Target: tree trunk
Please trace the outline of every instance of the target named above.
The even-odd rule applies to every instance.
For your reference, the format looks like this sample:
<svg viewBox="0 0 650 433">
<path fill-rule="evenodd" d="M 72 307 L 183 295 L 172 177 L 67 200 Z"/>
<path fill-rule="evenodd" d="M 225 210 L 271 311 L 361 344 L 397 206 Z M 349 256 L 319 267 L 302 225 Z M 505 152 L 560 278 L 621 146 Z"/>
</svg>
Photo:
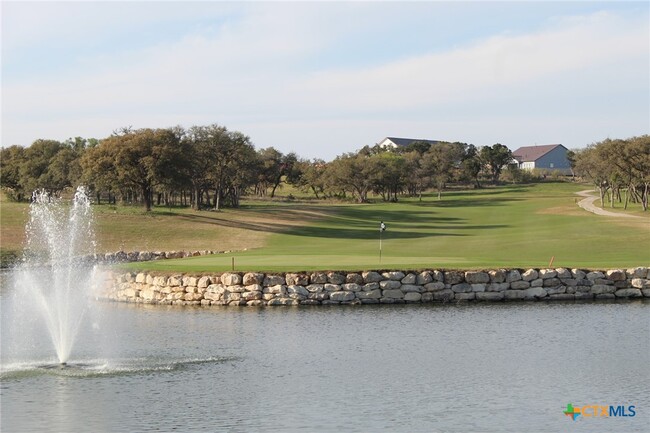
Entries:
<svg viewBox="0 0 650 433">
<path fill-rule="evenodd" d="M 143 187 L 142 190 L 143 198 L 146 211 L 149 212 L 152 210 L 152 195 L 151 188 L 149 187 Z"/>
</svg>

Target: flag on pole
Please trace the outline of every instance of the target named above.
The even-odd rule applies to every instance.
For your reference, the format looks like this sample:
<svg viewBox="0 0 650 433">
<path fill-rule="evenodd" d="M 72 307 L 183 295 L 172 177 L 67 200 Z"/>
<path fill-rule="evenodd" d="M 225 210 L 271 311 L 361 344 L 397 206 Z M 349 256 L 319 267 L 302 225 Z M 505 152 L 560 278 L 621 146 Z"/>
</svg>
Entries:
<svg viewBox="0 0 650 433">
<path fill-rule="evenodd" d="M 384 222 L 382 220 L 380 223 L 380 232 L 382 232 L 386 230 L 386 226 Z"/>
</svg>

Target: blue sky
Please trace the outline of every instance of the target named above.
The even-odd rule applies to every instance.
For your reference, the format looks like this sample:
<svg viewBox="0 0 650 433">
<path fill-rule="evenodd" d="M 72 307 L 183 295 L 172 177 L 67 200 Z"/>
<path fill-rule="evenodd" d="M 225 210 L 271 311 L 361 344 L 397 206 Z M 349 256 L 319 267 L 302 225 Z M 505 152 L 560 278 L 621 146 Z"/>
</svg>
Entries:
<svg viewBox="0 0 650 433">
<path fill-rule="evenodd" d="M 294 151 L 304 157 L 329 159 L 391 136 L 461 141 L 482 146 L 499 142 L 513 149 L 525 145 L 561 143 L 572 149 L 608 138 L 621 138 L 650 133 L 650 10 L 648 2 L 526 2 L 308 2 L 2 2 L 2 145 L 28 145 L 38 138 L 66 139 L 75 136 L 102 138 L 124 125 L 136 128 L 220 124 L 249 135 L 257 148 L 273 146 L 285 152 Z"/>
</svg>

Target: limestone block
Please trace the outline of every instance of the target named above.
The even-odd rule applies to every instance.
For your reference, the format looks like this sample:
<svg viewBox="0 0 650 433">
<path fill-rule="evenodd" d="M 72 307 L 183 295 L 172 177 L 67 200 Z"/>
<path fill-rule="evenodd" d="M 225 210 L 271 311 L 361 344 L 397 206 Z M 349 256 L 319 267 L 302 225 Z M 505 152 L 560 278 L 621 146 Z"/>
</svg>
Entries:
<svg viewBox="0 0 650 433">
<path fill-rule="evenodd" d="M 257 284 L 262 285 L 264 281 L 264 274 L 260 273 L 247 272 L 249 273 L 245 273 L 242 279 L 242 284 L 246 286 Z"/>
<path fill-rule="evenodd" d="M 198 283 L 198 279 L 195 277 L 189 276 L 185 276 L 182 281 L 182 285 L 185 286 L 197 287 Z"/>
<path fill-rule="evenodd" d="M 642 289 L 642 293 L 644 297 L 650 297 L 650 288 L 646 288 L 648 289 Z"/>
<path fill-rule="evenodd" d="M 416 284 L 424 286 L 424 285 L 432 282 L 433 278 L 431 273 L 427 271 L 422 271 L 424 272 L 419 273 L 416 278 Z"/>
<path fill-rule="evenodd" d="M 328 283 L 327 273 L 317 272 L 315 272 L 310 275 L 310 280 L 311 284 L 323 284 Z"/>
<path fill-rule="evenodd" d="M 327 275 L 328 282 L 331 284 L 340 285 L 345 283 L 346 277 L 346 276 L 340 273 L 334 272 L 328 272 Z"/>
<path fill-rule="evenodd" d="M 364 280 L 361 274 L 355 273 L 350 273 L 346 275 L 346 283 L 352 283 L 360 285 L 364 285 Z"/>
<path fill-rule="evenodd" d="M 220 276 L 221 283 L 227 286 L 233 286 L 242 284 L 242 277 L 240 274 L 236 273 L 225 273 Z"/>
<path fill-rule="evenodd" d="M 305 287 L 308 292 L 313 293 L 318 293 L 323 292 L 324 288 L 324 285 L 322 284 L 311 284 Z"/>
<path fill-rule="evenodd" d="M 593 299 L 594 295 L 590 292 L 576 292 L 574 295 L 576 300 L 586 300 Z"/>
<path fill-rule="evenodd" d="M 598 295 L 601 294 L 613 294 L 616 290 L 617 289 L 613 286 L 609 285 L 596 284 L 592 286 L 591 286 L 590 290 L 592 294 Z"/>
<path fill-rule="evenodd" d="M 376 290 L 364 291 L 356 292 L 355 294 L 358 299 L 377 299 L 381 298 L 382 294 L 381 290 L 379 289 L 374 289 Z"/>
<path fill-rule="evenodd" d="M 463 293 L 472 292 L 472 287 L 470 284 L 466 283 L 460 283 L 458 284 L 452 285 L 451 290 L 456 293 Z"/>
<path fill-rule="evenodd" d="M 140 296 L 139 297 L 145 300 L 152 301 L 156 301 L 162 299 L 162 297 L 159 291 L 158 290 L 148 289 L 149 290 L 144 290 L 140 292 Z"/>
<path fill-rule="evenodd" d="M 527 269 L 522 275 L 522 280 L 530 282 L 536 279 L 538 279 L 539 274 L 537 270 L 533 269 Z"/>
<path fill-rule="evenodd" d="M 362 290 L 362 286 L 356 283 L 344 283 L 346 284 L 342 284 L 341 286 L 344 291 L 348 291 L 357 292 Z"/>
<path fill-rule="evenodd" d="M 395 290 L 400 288 L 402 283 L 398 280 L 392 280 L 388 279 L 390 280 L 384 280 L 379 283 L 382 290 Z"/>
<path fill-rule="evenodd" d="M 416 275 L 412 273 L 408 273 L 400 280 L 402 284 L 410 285 L 414 285 L 415 284 L 417 280 L 417 276 Z"/>
<path fill-rule="evenodd" d="M 137 257 L 137 261 L 148 261 L 152 259 L 153 257 L 152 253 L 147 251 L 142 251 L 141 253 L 140 251 Z"/>
<path fill-rule="evenodd" d="M 479 284 L 471 284 L 472 288 L 472 292 L 485 292 L 487 287 L 487 284 L 481 283 Z"/>
<path fill-rule="evenodd" d="M 350 301 L 356 298 L 354 292 L 344 291 L 337 291 L 339 292 L 334 292 L 330 293 L 329 299 L 333 301 L 337 301 L 341 302 Z"/>
<path fill-rule="evenodd" d="M 454 292 L 450 289 L 443 289 L 443 290 L 432 292 L 433 300 L 435 301 L 439 301 L 446 302 L 451 300 L 454 299 Z"/>
<path fill-rule="evenodd" d="M 325 291 L 328 292 L 332 292 L 341 291 L 342 289 L 341 285 L 327 283 L 323 285 Z"/>
<path fill-rule="evenodd" d="M 404 272 L 398 271 L 389 271 L 391 272 L 387 272 L 381 273 L 385 280 L 386 279 L 396 281 L 401 281 L 405 276 Z"/>
<path fill-rule="evenodd" d="M 329 292 L 317 292 L 315 293 L 311 293 L 308 295 L 308 299 L 317 300 L 317 301 L 321 301 L 329 299 Z"/>
<path fill-rule="evenodd" d="M 454 300 L 461 301 L 465 301 L 474 300 L 475 298 L 476 293 L 472 292 L 467 292 L 469 293 L 455 293 L 454 298 Z"/>
<path fill-rule="evenodd" d="M 154 280 L 154 276 L 147 274 L 145 283 L 149 285 L 152 285 Z"/>
<path fill-rule="evenodd" d="M 443 272 L 438 270 L 433 270 L 435 271 L 431 271 L 432 276 L 434 281 L 443 282 L 444 282 L 444 274 Z"/>
<path fill-rule="evenodd" d="M 377 282 L 373 282 L 371 283 L 367 283 L 362 286 L 362 290 L 365 291 L 370 291 L 375 290 L 380 288 L 380 284 Z"/>
<path fill-rule="evenodd" d="M 138 273 L 136 276 L 135 281 L 138 283 L 146 283 L 146 276 L 148 276 L 144 273 Z"/>
<path fill-rule="evenodd" d="M 174 276 L 170 276 L 166 284 L 172 287 L 181 286 L 182 284 L 182 276 L 180 275 L 172 275 Z"/>
<path fill-rule="evenodd" d="M 626 280 L 626 274 L 624 270 L 619 269 L 616 269 L 612 270 L 607 270 L 605 273 L 607 279 L 613 281 L 619 281 Z"/>
<path fill-rule="evenodd" d="M 247 301 L 246 304 L 248 306 L 261 306 L 265 305 L 265 302 L 261 300 L 249 300 L 251 301 Z"/>
<path fill-rule="evenodd" d="M 263 282 L 263 286 L 272 286 L 285 285 L 286 283 L 285 277 L 281 275 L 268 275 L 264 278 Z"/>
<path fill-rule="evenodd" d="M 247 290 L 245 286 L 237 285 L 230 285 L 232 286 L 227 286 L 227 290 L 230 292 L 237 293 L 242 293 Z"/>
<path fill-rule="evenodd" d="M 496 291 L 492 292 L 479 292 L 475 293 L 475 296 L 476 300 L 481 301 L 501 301 L 503 300 L 505 296 L 503 291 Z"/>
<path fill-rule="evenodd" d="M 246 289 L 243 291 L 263 291 L 263 286 L 260 284 L 250 284 L 252 285 L 247 285 L 243 288 Z"/>
<path fill-rule="evenodd" d="M 512 283 L 513 282 L 522 280 L 522 278 L 521 274 L 519 270 L 514 269 L 507 273 L 506 282 Z"/>
<path fill-rule="evenodd" d="M 124 296 L 128 298 L 135 298 L 140 296 L 140 290 L 138 290 L 131 288 L 129 288 L 122 291 Z M 149 291 L 154 291 L 150 289 L 149 289 Z"/>
<path fill-rule="evenodd" d="M 289 273 L 285 275 L 287 285 L 296 285 L 305 286 L 309 284 L 309 276 L 305 274 L 304 274 Z"/>
<path fill-rule="evenodd" d="M 559 286 L 553 287 L 548 287 L 547 286 L 546 291 L 549 296 L 552 295 L 566 293 L 567 288 L 565 287 L 567 286 L 560 285 Z"/>
<path fill-rule="evenodd" d="M 464 281 L 464 274 L 460 272 L 454 271 L 448 271 L 444 272 L 444 281 L 445 283 L 453 285 L 458 284 Z"/>
<path fill-rule="evenodd" d="M 510 287 L 511 289 L 516 290 L 520 290 L 527 289 L 530 287 L 530 283 L 526 281 L 520 280 L 515 281 L 511 282 Z"/>
<path fill-rule="evenodd" d="M 382 291 L 382 297 L 385 298 L 398 299 L 402 299 L 404 298 L 404 294 L 401 290 L 397 289 L 388 289 Z"/>
<path fill-rule="evenodd" d="M 538 278 L 531 281 L 530 282 L 530 287 L 542 287 L 544 286 L 544 282 L 545 280 L 540 279 L 542 278 Z"/>
<path fill-rule="evenodd" d="M 413 284 L 403 284 L 400 288 L 401 291 L 405 293 L 420 293 L 425 289 L 421 286 L 415 285 Z"/>
<path fill-rule="evenodd" d="M 510 287 L 510 283 L 503 282 L 501 283 L 492 283 L 486 286 L 486 291 L 491 292 L 501 292 L 509 289 Z"/>
<path fill-rule="evenodd" d="M 428 283 L 424 285 L 424 289 L 428 292 L 433 292 L 442 290 L 445 288 L 445 284 L 443 282 L 439 281 L 435 281 L 435 282 Z"/>
<path fill-rule="evenodd" d="M 504 269 L 499 269 L 497 270 L 492 270 L 488 271 L 488 273 L 490 277 L 490 282 L 493 283 L 502 283 L 506 281 L 507 271 Z"/>
<path fill-rule="evenodd" d="M 586 272 L 582 270 L 573 268 L 575 269 L 571 269 L 572 276 L 577 280 L 586 279 Z"/>
<path fill-rule="evenodd" d="M 543 286 L 546 287 L 553 287 L 562 284 L 562 282 L 559 278 L 555 277 L 553 277 L 551 278 L 543 279 Z"/>
<path fill-rule="evenodd" d="M 642 291 L 640 289 L 636 288 L 631 288 L 629 289 L 621 289 L 616 291 L 615 293 L 616 297 L 631 298 L 642 297 L 643 295 Z"/>
<path fill-rule="evenodd" d="M 547 292 L 544 288 L 540 287 L 533 287 L 535 288 L 531 288 L 524 290 L 524 298 L 528 300 L 538 299 L 543 298 L 547 296 Z"/>
<path fill-rule="evenodd" d="M 403 299 L 407 302 L 420 302 L 422 297 L 422 295 L 418 292 L 406 292 Z"/>
<path fill-rule="evenodd" d="M 362 275 L 364 282 L 367 283 L 379 282 L 383 280 L 383 278 L 379 273 L 372 271 L 368 271 L 370 272 L 363 272 Z"/>
<path fill-rule="evenodd" d="M 647 278 L 648 274 L 648 268 L 646 267 L 638 267 L 634 268 L 626 269 L 626 273 L 629 279 L 637 278 L 641 278 L 643 279 Z"/>
<path fill-rule="evenodd" d="M 586 278 L 589 280 L 604 279 L 605 277 L 604 273 L 599 271 L 594 271 L 587 273 Z"/>
<path fill-rule="evenodd" d="M 557 273 L 558 272 L 553 269 L 540 269 L 539 272 L 539 278 L 543 279 L 544 280 L 557 277 Z"/>
<path fill-rule="evenodd" d="M 635 279 L 632 279 L 630 285 L 634 288 L 642 289 L 646 289 L 650 288 L 650 280 L 639 278 L 634 278 Z"/>
<path fill-rule="evenodd" d="M 207 276 L 204 276 L 200 278 L 197 284 L 198 287 L 201 288 L 207 288 L 210 284 L 211 286 L 212 282 L 211 278 Z"/>
<path fill-rule="evenodd" d="M 525 290 L 508 290 L 502 293 L 504 293 L 504 299 L 507 300 L 521 300 L 525 299 Z"/>
<path fill-rule="evenodd" d="M 467 271 L 464 276 L 466 282 L 470 284 L 475 284 L 486 283 L 490 282 L 490 277 L 487 272 Z"/>
<path fill-rule="evenodd" d="M 295 294 L 306 297 L 308 296 L 310 292 L 304 287 L 300 285 L 288 285 L 287 288 L 287 292 L 290 296 L 293 294 Z"/>
<path fill-rule="evenodd" d="M 281 284 L 276 284 L 278 285 L 267 286 L 263 288 L 263 293 L 265 293 L 285 296 L 287 292 L 286 290 L 286 286 Z"/>
<path fill-rule="evenodd" d="M 155 276 L 153 280 L 153 285 L 162 287 L 167 285 L 167 277 L 163 276 Z"/>
<path fill-rule="evenodd" d="M 568 279 L 573 277 L 571 271 L 565 268 L 556 268 L 555 270 L 557 273 L 556 277 L 562 279 Z"/>
</svg>

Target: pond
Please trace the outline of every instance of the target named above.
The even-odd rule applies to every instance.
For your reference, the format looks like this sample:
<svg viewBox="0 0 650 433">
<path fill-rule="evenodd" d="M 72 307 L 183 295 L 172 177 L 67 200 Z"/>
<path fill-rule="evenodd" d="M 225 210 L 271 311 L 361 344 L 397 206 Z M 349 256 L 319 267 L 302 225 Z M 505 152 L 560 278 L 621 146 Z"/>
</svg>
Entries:
<svg viewBox="0 0 650 433">
<path fill-rule="evenodd" d="M 10 359 L 11 348 L 3 347 L 1 390 L 1 431 L 111 432 L 115 431 L 344 432 L 388 431 L 396 432 L 647 431 L 650 421 L 650 301 L 629 302 L 539 303 L 242 308 L 225 307 L 191 308 L 99 303 L 82 334 L 66 368 L 58 367 L 47 341 L 31 341 L 32 359 Z M 575 420 L 563 413 L 570 402 L 573 406 L 600 405 L 634 407 L 635 416 L 579 417 Z M 3 323 L 7 316 L 3 302 Z"/>
</svg>

